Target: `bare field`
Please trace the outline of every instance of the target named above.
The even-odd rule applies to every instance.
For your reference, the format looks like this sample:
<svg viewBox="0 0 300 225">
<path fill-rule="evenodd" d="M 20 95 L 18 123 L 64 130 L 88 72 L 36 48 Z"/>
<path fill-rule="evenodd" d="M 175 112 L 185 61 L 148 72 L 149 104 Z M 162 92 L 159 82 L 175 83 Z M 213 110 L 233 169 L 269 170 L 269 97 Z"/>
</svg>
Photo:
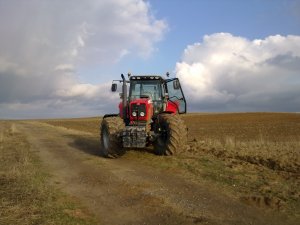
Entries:
<svg viewBox="0 0 300 225">
<path fill-rule="evenodd" d="M 174 157 L 157 157 L 147 151 L 129 151 L 125 157 L 143 163 L 178 173 L 196 182 L 206 182 L 218 187 L 228 194 L 239 199 L 243 202 L 265 209 L 283 212 L 293 218 L 299 218 L 300 204 L 299 180 L 300 176 L 300 115 L 295 113 L 226 113 L 224 114 L 188 114 L 183 116 L 189 130 L 189 151 Z M 48 120 L 43 122 L 52 125 L 93 133 L 94 141 L 99 135 L 99 126 L 102 118 L 88 118 L 86 119 Z M 88 147 L 88 139 L 79 140 L 79 144 Z"/>
<path fill-rule="evenodd" d="M 63 127 L 76 130 L 88 132 L 96 134 L 100 133 L 99 132 L 100 124 L 102 120 L 102 118 L 100 117 L 95 117 L 93 118 L 83 118 L 77 119 L 79 118 L 67 119 L 57 119 L 45 120 L 41 120 L 39 121 L 44 122 L 51 125 Z"/>
<path fill-rule="evenodd" d="M 250 163 L 264 166 L 274 170 L 294 173 L 299 175 L 300 171 L 300 114 L 276 113 L 245 113 L 243 114 L 226 114 L 199 116 L 186 116 L 185 118 L 190 130 L 190 139 L 192 150 L 199 151 L 199 150 L 206 151 L 222 158 L 230 158 L 242 160 Z"/>
<path fill-rule="evenodd" d="M 300 115 L 288 113 L 236 113 L 232 114 L 217 114 L 200 116 L 188 115 L 184 118 L 190 130 L 190 154 L 195 155 L 202 154 L 207 155 L 211 155 L 223 161 L 225 165 L 225 176 L 228 182 L 237 187 L 241 199 L 255 205 L 264 206 L 286 211 L 299 215 L 300 203 L 299 205 L 300 192 L 299 188 L 300 168 Z"/>
</svg>

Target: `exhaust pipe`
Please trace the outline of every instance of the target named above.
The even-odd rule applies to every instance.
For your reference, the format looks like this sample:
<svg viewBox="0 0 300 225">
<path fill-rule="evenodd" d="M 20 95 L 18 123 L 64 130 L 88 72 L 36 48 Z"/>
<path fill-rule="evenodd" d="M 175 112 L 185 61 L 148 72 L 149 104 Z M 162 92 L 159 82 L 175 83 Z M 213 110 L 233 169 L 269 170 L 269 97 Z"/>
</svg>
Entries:
<svg viewBox="0 0 300 225">
<path fill-rule="evenodd" d="M 126 80 L 123 74 L 121 74 L 121 77 L 123 81 L 122 89 L 123 95 L 122 104 L 123 102 L 123 119 L 125 124 L 127 125 L 128 118 L 127 117 L 127 87 Z"/>
</svg>

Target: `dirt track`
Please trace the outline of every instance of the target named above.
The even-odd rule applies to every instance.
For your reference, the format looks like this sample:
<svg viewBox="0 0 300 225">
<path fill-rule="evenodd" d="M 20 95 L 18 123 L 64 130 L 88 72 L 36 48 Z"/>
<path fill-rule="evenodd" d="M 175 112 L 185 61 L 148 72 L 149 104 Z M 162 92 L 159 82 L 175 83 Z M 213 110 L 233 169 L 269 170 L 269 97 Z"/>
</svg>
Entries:
<svg viewBox="0 0 300 225">
<path fill-rule="evenodd" d="M 90 211 L 95 214 L 101 224 L 286 224 L 286 219 L 271 212 L 262 211 L 257 208 L 246 205 L 234 198 L 226 196 L 215 187 L 199 182 L 192 182 L 181 174 L 147 165 L 143 165 L 136 160 L 132 160 L 130 155 L 120 159 L 112 160 L 101 158 L 98 153 L 99 144 L 97 139 L 88 133 L 56 127 L 37 122 L 24 122 L 16 124 L 16 128 L 27 136 L 34 152 L 36 150 L 53 176 L 52 182 L 64 191 L 80 201 Z"/>
</svg>

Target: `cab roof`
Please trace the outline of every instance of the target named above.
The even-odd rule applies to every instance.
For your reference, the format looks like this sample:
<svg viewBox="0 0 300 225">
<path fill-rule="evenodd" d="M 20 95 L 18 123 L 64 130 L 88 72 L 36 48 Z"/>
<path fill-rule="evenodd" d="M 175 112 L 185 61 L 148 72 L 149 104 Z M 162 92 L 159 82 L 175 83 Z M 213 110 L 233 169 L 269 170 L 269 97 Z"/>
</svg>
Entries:
<svg viewBox="0 0 300 225">
<path fill-rule="evenodd" d="M 161 76 L 155 75 L 140 75 L 136 76 L 130 76 L 130 80 L 157 80 L 164 81 L 164 80 Z"/>
</svg>

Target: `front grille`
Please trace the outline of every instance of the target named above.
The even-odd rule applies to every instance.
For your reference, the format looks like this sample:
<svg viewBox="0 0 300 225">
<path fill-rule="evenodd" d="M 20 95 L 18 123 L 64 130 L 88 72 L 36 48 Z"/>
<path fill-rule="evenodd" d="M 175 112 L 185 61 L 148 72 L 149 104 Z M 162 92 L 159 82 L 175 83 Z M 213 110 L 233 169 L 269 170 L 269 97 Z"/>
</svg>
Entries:
<svg viewBox="0 0 300 225">
<path fill-rule="evenodd" d="M 137 115 L 141 115 L 140 114 L 142 111 L 146 116 L 146 104 L 137 104 L 135 103 L 131 105 L 131 113 L 134 112 L 138 113 L 137 114 Z"/>
</svg>

